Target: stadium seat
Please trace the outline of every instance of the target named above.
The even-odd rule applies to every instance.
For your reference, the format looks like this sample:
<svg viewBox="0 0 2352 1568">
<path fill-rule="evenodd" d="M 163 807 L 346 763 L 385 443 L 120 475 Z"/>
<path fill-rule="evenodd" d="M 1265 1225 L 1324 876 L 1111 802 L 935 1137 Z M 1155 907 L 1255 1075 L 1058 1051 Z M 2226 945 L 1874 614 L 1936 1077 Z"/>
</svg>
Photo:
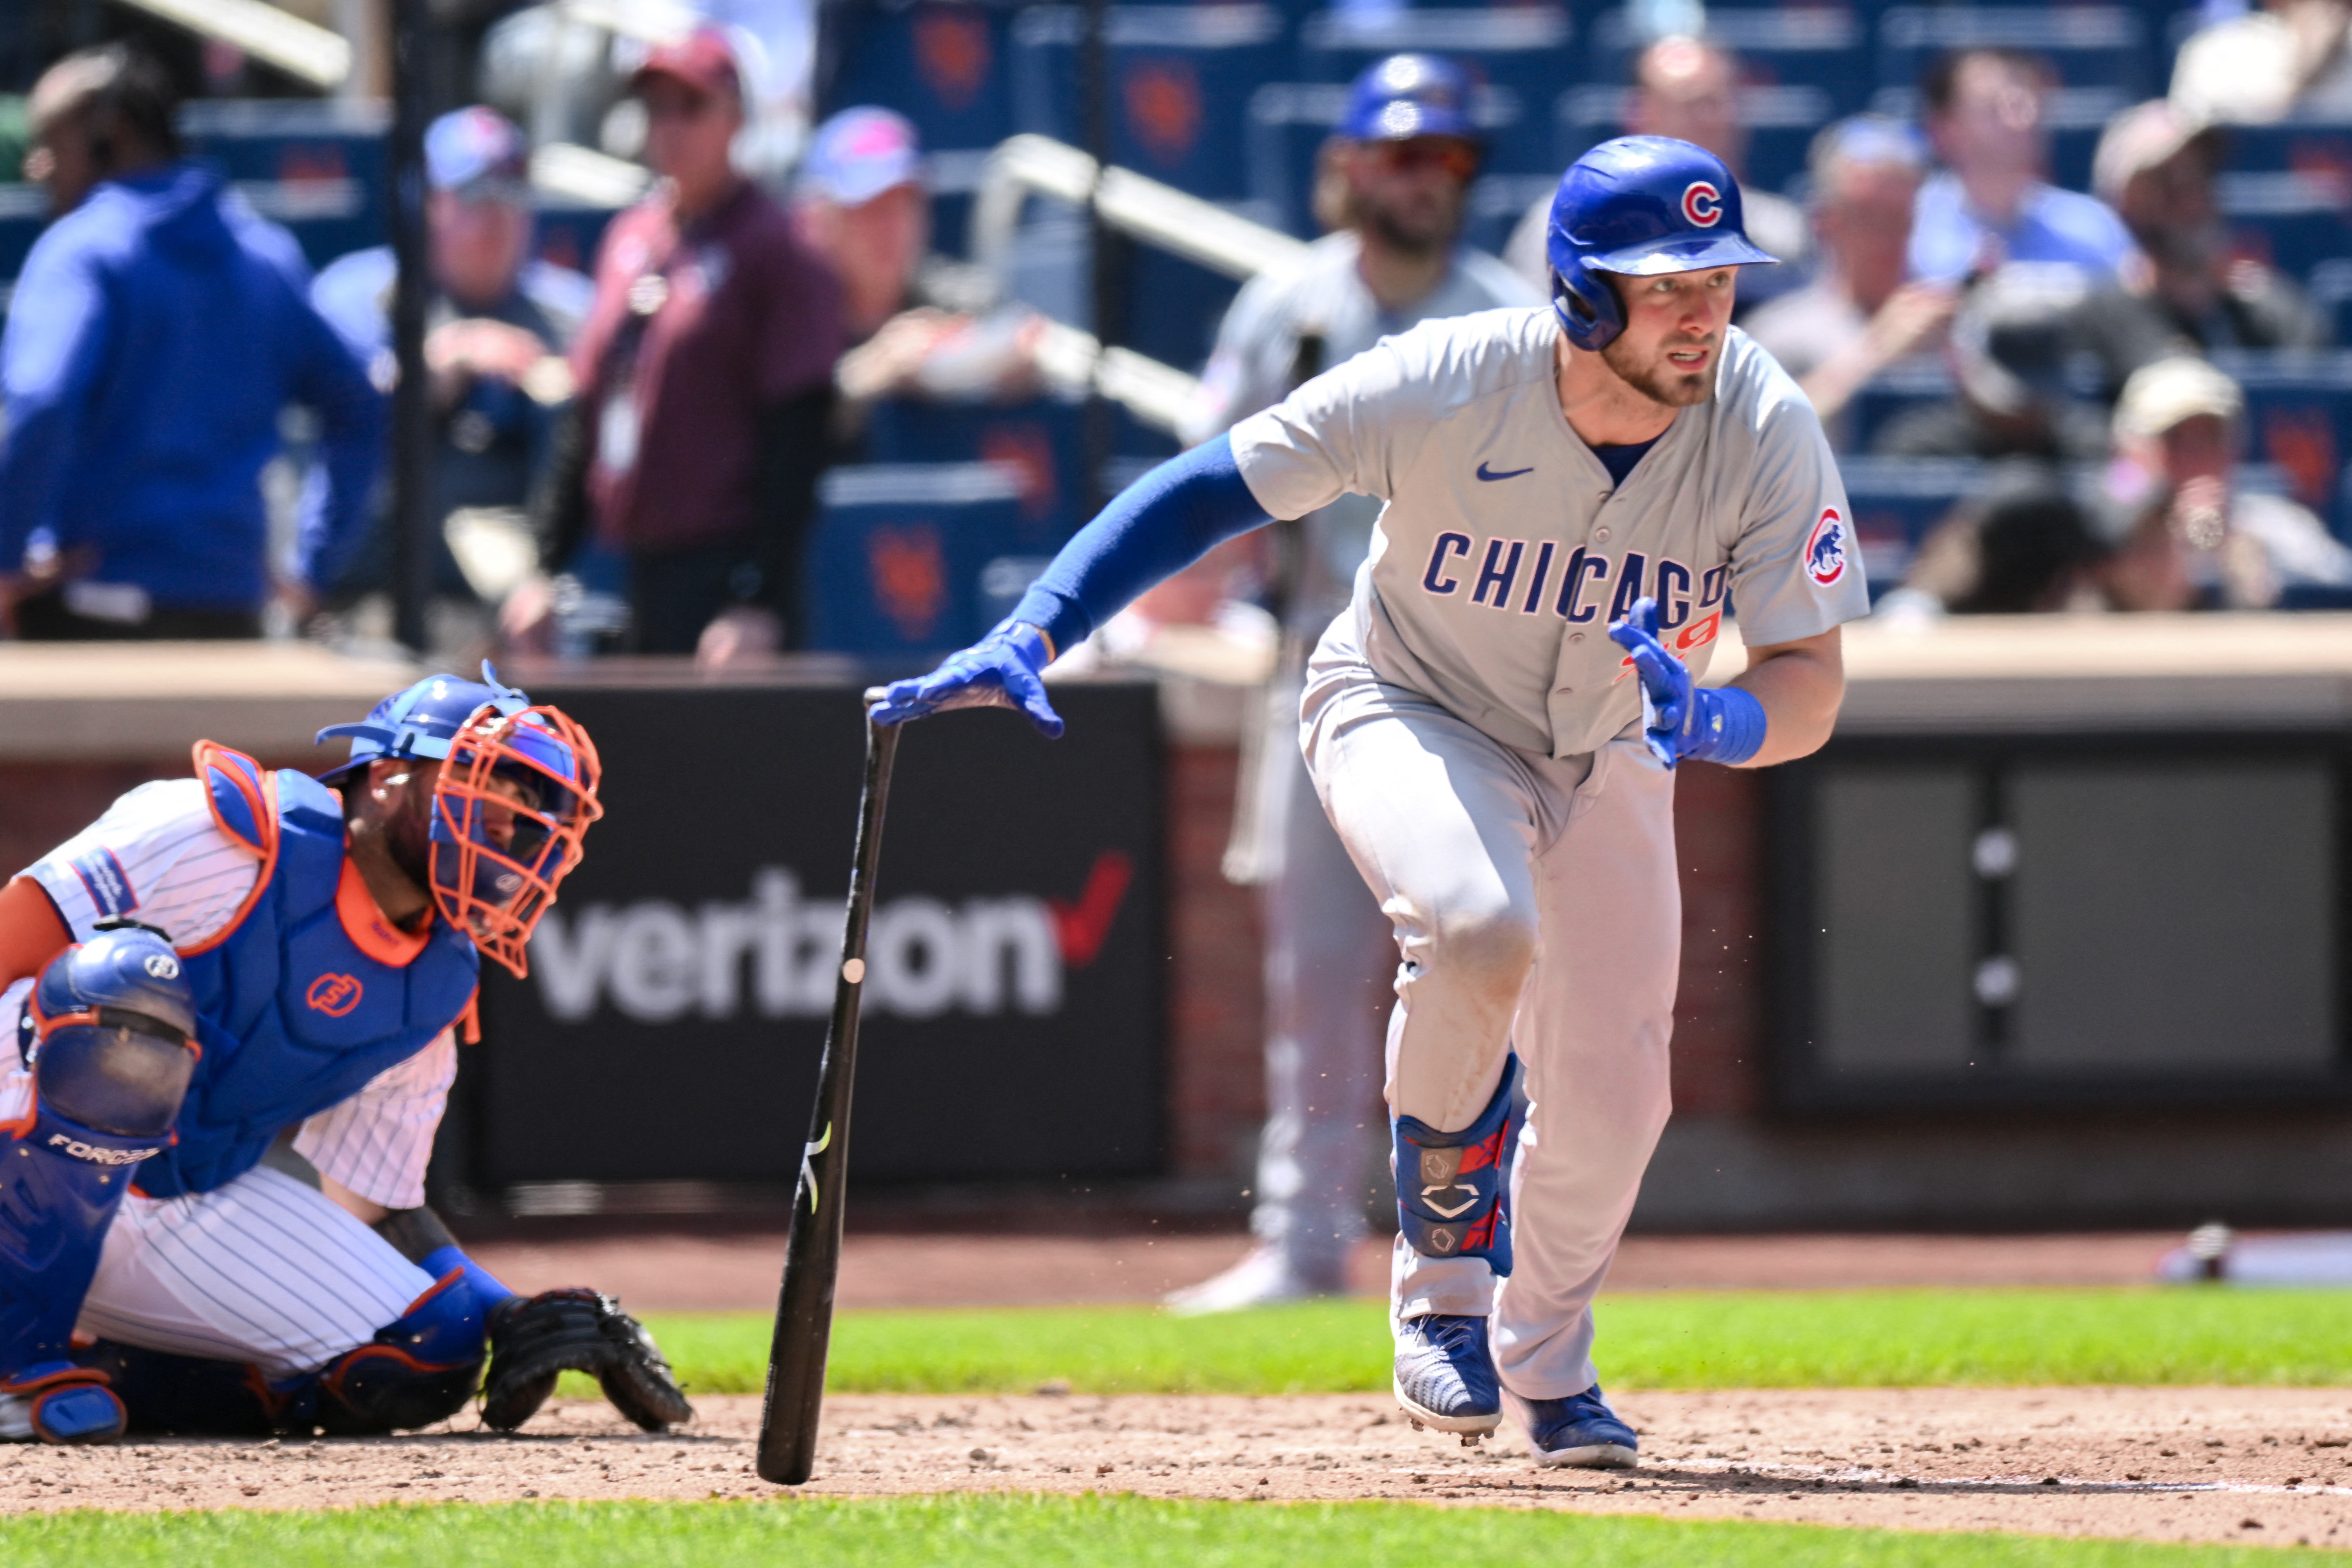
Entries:
<svg viewBox="0 0 2352 1568">
<path fill-rule="evenodd" d="M 850 467 L 834 469 L 823 481 L 820 513 L 809 544 L 810 647 L 916 664 L 974 640 L 1004 612 L 996 606 L 1008 580 L 1025 584 L 1050 553 L 1023 541 L 1023 479 L 1017 469 L 1001 463 L 961 461 Z"/>
<path fill-rule="evenodd" d="M 1847 450 L 1867 452 L 1879 429 L 1895 416 L 1920 404 L 1948 402 L 1956 395 L 1956 387 L 1948 367 L 1938 357 L 1918 356 L 1890 367 L 1854 394 L 1845 416 L 1851 432 Z"/>
<path fill-rule="evenodd" d="M 1921 541 L 1983 483 L 1992 465 L 1971 459 L 1903 459 L 1846 456 L 1839 464 L 1874 600 L 1901 581 Z"/>
<path fill-rule="evenodd" d="M 191 153 L 216 164 L 260 215 L 282 224 L 292 232 L 314 268 L 356 249 L 384 243 L 389 226 L 387 108 L 372 102 L 340 100 L 195 100 L 181 110 L 180 126 Z"/>
<path fill-rule="evenodd" d="M 1207 199 L 1234 200 L 1248 196 L 1246 104 L 1257 85 L 1280 76 L 1288 57 L 1281 15 L 1265 4 L 1202 5 L 1121 5 L 1109 8 L 1105 25 L 1110 94 L 1111 161 Z M 1085 12 L 1075 5 L 1044 5 L 1020 12 L 1014 25 L 1011 79 L 1017 127 L 1084 147 L 1087 143 L 1077 68 Z"/>
</svg>

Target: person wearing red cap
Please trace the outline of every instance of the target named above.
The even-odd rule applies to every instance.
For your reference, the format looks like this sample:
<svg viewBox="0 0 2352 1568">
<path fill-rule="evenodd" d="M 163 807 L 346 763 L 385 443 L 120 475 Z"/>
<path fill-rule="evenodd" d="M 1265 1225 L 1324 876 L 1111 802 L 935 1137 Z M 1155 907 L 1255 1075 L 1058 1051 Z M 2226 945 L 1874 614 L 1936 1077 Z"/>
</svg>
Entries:
<svg viewBox="0 0 2352 1568">
<path fill-rule="evenodd" d="M 800 633 L 799 562 L 825 455 L 834 364 L 845 345 L 842 289 L 828 268 L 800 243 L 787 213 L 734 169 L 730 149 L 745 121 L 740 70 L 725 33 L 708 26 L 650 53 L 631 84 L 646 110 L 646 160 L 663 179 L 654 194 L 614 221 L 598 256 L 595 301 L 572 354 L 579 397 L 539 520 L 549 569 L 560 572 L 591 538 L 629 561 L 633 648 L 648 653 L 698 653 L 707 664 L 791 644 Z M 525 631 L 544 616 L 551 595 L 534 582 L 509 604 L 509 632 Z"/>
</svg>

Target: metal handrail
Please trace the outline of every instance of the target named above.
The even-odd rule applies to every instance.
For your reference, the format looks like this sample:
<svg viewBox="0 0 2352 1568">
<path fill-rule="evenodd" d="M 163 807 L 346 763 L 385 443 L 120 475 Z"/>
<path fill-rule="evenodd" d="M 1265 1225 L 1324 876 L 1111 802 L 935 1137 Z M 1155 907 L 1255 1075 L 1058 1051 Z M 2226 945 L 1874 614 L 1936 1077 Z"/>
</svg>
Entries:
<svg viewBox="0 0 2352 1568">
<path fill-rule="evenodd" d="M 971 216 L 971 259 L 1002 275 L 1027 195 L 1043 194 L 1081 207 L 1092 205 L 1107 226 L 1204 267 L 1241 280 L 1305 262 L 1307 244 L 1169 185 L 1116 165 L 1103 169 L 1084 151 L 1040 134 L 1013 136 L 992 152 L 983 168 Z"/>
</svg>

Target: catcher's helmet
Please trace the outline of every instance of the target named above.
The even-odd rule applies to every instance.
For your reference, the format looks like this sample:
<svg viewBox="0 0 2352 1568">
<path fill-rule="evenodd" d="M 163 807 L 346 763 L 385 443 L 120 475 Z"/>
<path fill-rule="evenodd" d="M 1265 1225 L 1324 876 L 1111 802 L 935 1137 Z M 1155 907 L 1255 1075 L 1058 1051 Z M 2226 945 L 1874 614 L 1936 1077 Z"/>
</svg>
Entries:
<svg viewBox="0 0 2352 1568">
<path fill-rule="evenodd" d="M 1653 276 L 1738 264 L 1773 264 L 1779 261 L 1747 239 L 1738 184 L 1720 158 L 1694 144 L 1669 137 L 1642 136 L 1613 139 L 1590 150 L 1566 172 L 1554 196 L 1547 236 L 1554 308 L 1569 342 L 1590 351 L 1602 350 L 1624 330 L 1622 305 L 1612 289 L 1595 273 Z"/>
<path fill-rule="evenodd" d="M 430 677 L 379 702 L 364 721 L 322 729 L 317 738 L 350 737 L 352 758 L 320 776 L 329 781 L 381 758 L 421 758 L 442 762 L 433 797 L 429 883 L 439 912 L 470 935 L 479 949 L 520 976 L 527 971 L 526 943 L 538 921 L 555 899 L 557 884 L 580 861 L 585 828 L 604 813 L 597 797 L 600 766 L 594 745 L 575 721 L 502 684 L 486 660 L 481 685 L 445 675 Z"/>
<path fill-rule="evenodd" d="M 1341 136 L 1357 141 L 1398 141 L 1424 136 L 1446 136 L 1484 145 L 1471 107 L 1471 82 L 1458 66 L 1437 56 L 1402 52 L 1386 58 L 1365 69 L 1352 84 L 1346 113 L 1338 130 Z"/>
</svg>

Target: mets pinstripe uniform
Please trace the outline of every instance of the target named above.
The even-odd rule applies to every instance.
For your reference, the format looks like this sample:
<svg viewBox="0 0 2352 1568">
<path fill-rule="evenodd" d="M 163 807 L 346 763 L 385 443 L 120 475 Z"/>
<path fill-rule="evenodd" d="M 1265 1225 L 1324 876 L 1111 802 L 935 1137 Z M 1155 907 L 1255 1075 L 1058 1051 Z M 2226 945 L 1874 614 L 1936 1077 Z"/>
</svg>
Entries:
<svg viewBox="0 0 2352 1568">
<path fill-rule="evenodd" d="M 483 1421 L 506 1431 L 528 1419 L 566 1369 L 593 1371 L 625 1415 L 655 1430 L 691 1416 L 656 1349 L 613 1301 L 583 1288 L 518 1297 L 467 1257 L 425 1202 L 423 1177 L 486 954 L 520 976 L 528 941 L 600 813 L 594 745 L 571 719 L 498 682 L 486 665 L 484 684 L 433 675 L 320 736 L 349 736 L 352 759 L 318 779 L 199 742 L 193 778 L 145 784 L 0 890 L 0 943 L 14 1026 L 0 1060 L 0 1437 L 102 1444 L 132 1428 L 200 1435 L 380 1433 L 436 1423 L 464 1407 L 488 1370 Z"/>
<path fill-rule="evenodd" d="M 1306 652 L 1347 601 L 1380 509 L 1370 497 L 1346 495 L 1304 517 L 1284 613 L 1283 662 L 1271 683 L 1249 816 L 1255 826 L 1248 869 L 1265 888 L 1267 1120 L 1259 1145 L 1252 1226 L 1262 1247 L 1234 1271 L 1171 1298 L 1181 1309 L 1205 1310 L 1343 1288 L 1346 1255 L 1364 1235 L 1365 1184 L 1374 1151 L 1381 1030 L 1393 955 L 1388 927 L 1315 800 L 1295 743 Z M 1359 237 L 1344 232 L 1319 239 L 1297 272 L 1253 279 L 1234 300 L 1203 379 L 1208 403 L 1196 435 L 1202 439 L 1286 395 L 1300 374 L 1344 361 L 1421 321 L 1538 301 L 1496 258 L 1465 248 L 1430 295 L 1400 310 L 1384 310 L 1360 278 Z"/>
<path fill-rule="evenodd" d="M 1015 706 L 1049 735 L 1060 730 L 1039 672 L 1131 594 L 1227 537 L 1358 494 L 1383 504 L 1352 598 L 1310 657 L 1301 711 L 1305 763 L 1333 827 L 1391 923 L 1399 952 L 1386 1062 L 1400 1230 L 1391 1274 L 1396 1396 L 1413 1421 L 1476 1440 L 1514 1412 L 1541 1465 L 1632 1465 L 1639 1439 L 1600 1394 L 1591 1313 L 1669 1106 L 1667 1051 L 1680 952 L 1671 770 L 1681 758 L 1736 763 L 1803 754 L 1826 738 L 1843 686 L 1832 632 L 1868 608 L 1840 479 L 1812 408 L 1772 359 L 1728 322 L 1739 267 L 1772 261 L 1744 237 L 1738 184 L 1712 153 L 1670 138 L 1624 138 L 1588 152 L 1560 181 L 1549 237 L 1553 306 L 1430 321 L 1390 338 L 1131 485 L 1064 549 L 1003 625 L 922 679 L 892 683 L 874 714 L 883 723 L 984 702 Z M 1752 664 L 1730 687 L 1696 687 L 1735 605 Z"/>
<path fill-rule="evenodd" d="M 127 1197 L 109 1230 L 79 1327 L 98 1336 L 183 1354 L 255 1363 L 271 1377 L 309 1371 L 369 1340 L 431 1287 L 435 1279 L 344 1208 L 294 1176 L 263 1164 L 211 1191 L 162 1198 Z M 197 778 L 151 782 L 128 793 L 89 827 L 25 870 L 47 892 L 77 942 L 89 942 L 113 903 L 99 901 L 110 870 L 137 893 L 139 916 L 189 950 L 214 941 L 245 905 L 259 870 L 256 858 L 216 823 Z M 320 1173 L 389 1210 L 424 1204 L 424 1173 L 457 1064 L 454 1033 L 444 1029 L 423 1052 L 382 1072 L 353 1097 L 299 1123 L 292 1147 Z M 0 1121 L 24 1114 L 33 1083 L 12 1038 L 0 1051 Z M 24 980 L 0 998 L 0 1017 L 15 1018 L 32 983 Z"/>
</svg>

